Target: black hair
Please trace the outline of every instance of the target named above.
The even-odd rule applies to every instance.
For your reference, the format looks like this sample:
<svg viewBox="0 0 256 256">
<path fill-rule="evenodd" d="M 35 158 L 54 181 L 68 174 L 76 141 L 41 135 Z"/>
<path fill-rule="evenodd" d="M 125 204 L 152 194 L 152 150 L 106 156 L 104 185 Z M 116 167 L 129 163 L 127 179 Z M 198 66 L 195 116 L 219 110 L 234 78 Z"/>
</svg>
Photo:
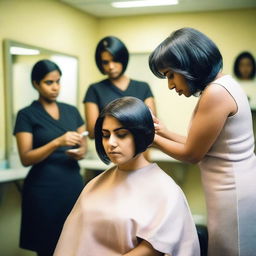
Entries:
<svg viewBox="0 0 256 256">
<path fill-rule="evenodd" d="M 102 64 L 101 53 L 105 51 L 109 52 L 113 57 L 114 61 L 117 62 L 121 63 L 123 67 L 122 71 L 122 75 L 124 73 L 126 69 L 128 64 L 129 56 L 128 50 L 125 45 L 121 40 L 116 37 L 112 36 L 109 36 L 102 39 L 101 39 L 96 48 L 95 56 L 96 64 L 98 68 L 102 74 L 105 74 Z"/>
<path fill-rule="evenodd" d="M 32 69 L 31 76 L 31 80 L 33 87 L 35 81 L 38 85 L 42 79 L 49 73 L 53 71 L 58 71 L 61 76 L 62 74 L 62 73 L 58 65 L 55 63 L 49 60 L 45 59 L 43 59 L 34 64 L 33 68 Z"/>
<path fill-rule="evenodd" d="M 212 40 L 198 30 L 191 28 L 182 28 L 175 31 L 168 37 L 153 51 L 149 57 L 149 66 L 154 75 L 160 78 L 166 78 L 160 71 L 162 69 L 169 69 L 184 76 L 188 84 L 191 95 L 202 91 L 209 83 L 213 81 L 222 68 L 223 64 L 222 56 L 218 48 Z"/>
<path fill-rule="evenodd" d="M 104 163 L 108 164 L 110 161 L 104 149 L 102 141 L 102 128 L 103 122 L 106 116 L 111 116 L 115 118 L 123 125 L 125 129 L 129 130 L 132 134 L 134 138 L 135 148 L 135 156 L 140 153 L 144 152 L 153 141 L 155 132 L 152 116 L 148 107 L 140 99 L 133 97 L 128 96 L 114 100 L 105 106 L 101 112 L 98 118 L 94 129 L 95 137 L 95 144 L 97 153 L 100 158 Z"/>
<path fill-rule="evenodd" d="M 239 65 L 242 59 L 246 58 L 250 59 L 252 66 L 252 70 L 249 76 L 250 79 L 253 79 L 256 73 L 256 67 L 255 60 L 253 56 L 250 52 L 245 51 L 241 53 L 236 57 L 234 64 L 233 71 L 234 69 L 234 74 L 235 74 L 237 78 L 242 78 L 242 75 L 239 69 Z"/>
</svg>

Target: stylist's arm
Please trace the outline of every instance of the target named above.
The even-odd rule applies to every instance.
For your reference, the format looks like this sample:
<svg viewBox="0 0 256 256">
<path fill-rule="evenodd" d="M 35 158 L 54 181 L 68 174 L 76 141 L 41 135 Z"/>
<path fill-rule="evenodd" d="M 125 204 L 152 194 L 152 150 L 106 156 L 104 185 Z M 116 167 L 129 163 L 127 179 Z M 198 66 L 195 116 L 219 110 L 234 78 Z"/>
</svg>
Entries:
<svg viewBox="0 0 256 256">
<path fill-rule="evenodd" d="M 68 131 L 61 136 L 38 148 L 33 149 L 32 147 L 33 137 L 33 133 L 24 132 L 20 132 L 16 134 L 17 141 L 19 153 L 21 161 L 24 166 L 28 166 L 36 164 L 44 160 L 59 147 L 66 146 L 73 146 L 80 145 L 79 150 L 80 149 L 79 153 L 72 153 L 75 159 L 80 158 L 80 160 L 86 151 L 86 143 L 85 139 L 80 136 L 79 131 L 75 132 Z"/>
</svg>

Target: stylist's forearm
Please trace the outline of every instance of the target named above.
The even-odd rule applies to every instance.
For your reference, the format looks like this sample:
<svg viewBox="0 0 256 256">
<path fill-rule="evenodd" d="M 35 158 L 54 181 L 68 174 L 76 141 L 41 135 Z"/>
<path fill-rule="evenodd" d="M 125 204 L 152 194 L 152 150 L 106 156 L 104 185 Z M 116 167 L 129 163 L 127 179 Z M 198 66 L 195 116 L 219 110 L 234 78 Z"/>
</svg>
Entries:
<svg viewBox="0 0 256 256">
<path fill-rule="evenodd" d="M 187 156 L 185 149 L 185 144 L 177 142 L 174 141 L 163 137 L 156 134 L 154 140 L 153 147 L 157 148 L 168 155 L 174 158 L 175 159 L 186 162 L 188 161 Z"/>
<path fill-rule="evenodd" d="M 60 142 L 57 137 L 57 139 L 55 139 L 41 147 L 34 149 L 28 152 L 22 156 L 22 163 L 24 166 L 28 166 L 36 164 L 42 161 L 48 157 L 51 154 L 60 146 Z"/>
<path fill-rule="evenodd" d="M 167 131 L 166 129 L 164 134 L 158 134 L 163 137 L 171 140 L 177 142 L 184 144 L 185 144 L 186 140 L 186 137 L 182 135 L 180 135 L 176 133 L 172 132 L 168 130 Z"/>
</svg>

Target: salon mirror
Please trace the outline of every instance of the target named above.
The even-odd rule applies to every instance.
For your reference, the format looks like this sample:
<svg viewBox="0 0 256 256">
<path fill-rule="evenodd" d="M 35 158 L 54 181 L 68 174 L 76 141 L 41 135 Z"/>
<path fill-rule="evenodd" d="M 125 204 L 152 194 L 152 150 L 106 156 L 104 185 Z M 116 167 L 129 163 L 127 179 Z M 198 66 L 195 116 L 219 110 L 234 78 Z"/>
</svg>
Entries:
<svg viewBox="0 0 256 256">
<path fill-rule="evenodd" d="M 12 134 L 16 118 L 17 112 L 22 108 L 31 104 L 33 100 L 38 100 L 38 94 L 31 84 L 30 76 L 33 65 L 38 61 L 42 59 L 49 59 L 56 63 L 60 68 L 62 72 L 61 83 L 61 91 L 58 100 L 76 106 L 78 102 L 78 59 L 77 57 L 54 51 L 26 44 L 10 40 L 4 40 L 4 59 L 5 79 L 5 83 L 6 127 L 5 138 L 6 136 L 6 158 L 8 163 L 8 167 L 12 168 L 21 166 L 18 156 L 16 142 L 15 138 Z"/>
</svg>

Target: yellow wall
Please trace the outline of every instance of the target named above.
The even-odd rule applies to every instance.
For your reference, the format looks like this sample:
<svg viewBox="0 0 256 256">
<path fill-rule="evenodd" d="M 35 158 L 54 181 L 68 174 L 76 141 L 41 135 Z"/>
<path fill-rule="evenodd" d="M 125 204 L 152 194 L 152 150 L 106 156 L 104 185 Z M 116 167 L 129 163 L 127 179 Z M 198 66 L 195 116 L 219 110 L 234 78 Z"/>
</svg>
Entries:
<svg viewBox="0 0 256 256">
<path fill-rule="evenodd" d="M 195 13 L 186 13 L 138 16 L 127 18 L 128 17 L 108 18 L 100 19 L 99 28 L 99 38 L 110 34 L 121 38 L 127 45 L 130 52 L 144 52 L 151 51 L 174 30 L 183 27 L 193 27 L 207 34 L 218 46 L 224 57 L 224 72 L 231 72 L 234 58 L 241 50 L 251 50 L 256 56 L 256 35 L 255 31 L 256 23 L 256 8 L 252 9 L 248 9 L 232 11 L 201 12 Z"/>
<path fill-rule="evenodd" d="M 0 0 L 0 40 L 10 39 L 33 45 L 74 55 L 79 58 L 79 78 L 80 92 L 79 96 L 80 108 L 82 115 L 83 111 L 81 102 L 88 85 L 100 77 L 94 61 L 94 53 L 96 44 L 101 37 L 108 35 L 114 35 L 121 38 L 127 45 L 130 52 L 151 52 L 172 30 L 186 26 L 195 27 L 210 36 L 217 44 L 222 52 L 224 59 L 224 71 L 229 73 L 232 69 L 232 64 L 235 56 L 242 50 L 249 50 L 256 55 L 256 36 L 255 32 L 256 18 L 256 9 L 233 11 L 228 11 L 197 13 L 188 13 L 124 17 L 99 19 L 86 14 L 72 8 L 55 0 Z M 0 254 L 3 253 L 3 245 L 5 250 L 4 256 L 33 255 L 18 249 L 18 238 L 20 211 L 20 200 L 19 195 L 14 185 L 5 184 L 6 186 L 0 186 L 4 191 L 0 200 L 0 237 L 4 238 L 0 245 Z M 189 166 L 182 185 L 182 187 L 189 201 L 193 213 L 205 214 L 205 209 L 200 181 L 200 174 L 197 167 Z M 4 84 L 3 47 L 1 43 L 0 51 L 0 160 L 4 160 L 5 144 L 5 118 L 3 113 L 5 109 L 4 96 Z M 164 166 L 171 175 L 176 166 Z M 161 110 L 168 115 L 168 106 Z"/>
</svg>

